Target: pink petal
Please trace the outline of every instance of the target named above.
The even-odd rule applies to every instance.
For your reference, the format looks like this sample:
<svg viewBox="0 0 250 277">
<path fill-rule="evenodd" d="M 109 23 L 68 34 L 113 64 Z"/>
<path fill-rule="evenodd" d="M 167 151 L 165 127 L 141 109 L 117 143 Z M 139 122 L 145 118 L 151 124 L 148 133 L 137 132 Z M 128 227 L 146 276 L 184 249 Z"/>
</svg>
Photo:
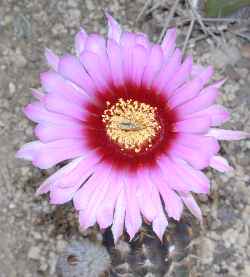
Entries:
<svg viewBox="0 0 250 277">
<path fill-rule="evenodd" d="M 81 105 L 85 105 L 87 100 L 89 100 L 89 96 L 81 89 L 75 85 L 71 82 L 63 78 L 58 74 L 54 72 L 50 71 L 46 72 L 45 72 L 40 75 L 41 82 L 44 90 L 45 91 L 49 93 L 54 93 L 59 95 L 57 96 L 62 96 L 66 99 L 77 104 Z"/>
<path fill-rule="evenodd" d="M 228 130 L 212 128 L 208 131 L 207 136 L 209 136 L 214 137 L 219 140 L 239 140 L 243 139 L 250 138 L 250 134 L 246 132 L 240 131 Z"/>
<path fill-rule="evenodd" d="M 89 74 L 94 82 L 96 86 L 99 91 L 108 90 L 109 88 L 109 82 L 111 81 L 108 76 L 110 74 L 110 70 L 108 67 L 108 63 L 105 68 L 102 66 L 101 61 L 97 54 L 96 54 L 92 52 L 84 51 L 80 56 L 80 60 L 81 62 L 84 66 L 86 70 Z"/>
<path fill-rule="evenodd" d="M 151 85 L 153 81 L 154 77 L 158 71 L 160 69 L 163 62 L 163 52 L 160 46 L 158 45 L 154 45 L 151 50 L 151 51 L 147 60 L 147 64 L 144 71 L 142 79 L 142 83 L 149 88 Z"/>
<path fill-rule="evenodd" d="M 122 57 L 123 63 L 123 69 L 125 80 L 130 80 L 131 76 L 131 72 L 133 71 L 133 56 L 132 51 L 136 43 L 135 41 L 136 37 L 134 33 L 127 32 L 123 32 L 121 37 L 121 41 L 120 42 L 122 47 L 121 48 Z"/>
<path fill-rule="evenodd" d="M 189 116 L 195 116 L 193 117 L 200 116 L 209 116 L 211 121 L 211 126 L 218 126 L 224 123 L 229 120 L 230 116 L 230 114 L 223 106 L 217 105 L 212 105 L 206 109 L 199 112 L 195 113 Z"/>
<path fill-rule="evenodd" d="M 147 57 L 147 53 L 146 49 L 142 46 L 137 45 L 133 48 L 132 52 L 132 56 L 133 62 L 132 60 L 133 66 L 133 70 L 131 73 L 132 81 L 138 86 L 140 86 L 141 85 L 142 77 L 143 72 L 146 65 Z"/>
<path fill-rule="evenodd" d="M 86 42 L 88 36 L 86 32 L 82 27 L 81 30 L 76 34 L 75 39 L 75 48 L 77 56 L 78 56 L 84 51 Z"/>
<path fill-rule="evenodd" d="M 84 121 L 88 112 L 84 109 L 85 108 L 78 105 L 68 101 L 65 99 L 57 95 L 53 94 L 47 94 L 44 100 L 46 108 L 50 111 L 53 112 L 68 116 L 81 121 Z"/>
<path fill-rule="evenodd" d="M 116 86 L 120 86 L 122 85 L 124 81 L 123 74 L 123 68 L 121 56 L 121 51 L 120 47 L 114 40 L 110 39 L 109 39 L 107 43 L 107 52 L 111 70 L 112 76 L 113 81 Z"/>
<path fill-rule="evenodd" d="M 147 53 L 149 53 L 151 49 L 152 45 L 147 36 L 143 33 L 138 33 L 140 34 L 136 34 L 136 44 L 139 45 L 143 46 L 147 51 Z"/>
<path fill-rule="evenodd" d="M 208 193 L 210 185 L 209 184 L 209 179 L 201 172 L 194 169 L 190 167 L 184 163 L 176 162 L 176 159 L 169 159 L 166 157 L 159 162 L 161 168 L 166 180 L 167 180 L 169 185 L 171 189 L 179 192 L 183 192 L 188 193 L 186 192 L 192 191 L 198 193 Z"/>
<path fill-rule="evenodd" d="M 227 78 L 223 79 L 212 84 L 213 87 L 218 89 L 222 86 L 223 86 L 227 79 L 225 79 Z"/>
<path fill-rule="evenodd" d="M 74 184 L 79 182 L 82 183 L 91 175 L 97 170 L 98 170 L 98 165 L 102 158 L 99 154 L 96 153 L 96 149 L 91 151 L 87 151 L 81 156 L 81 160 L 74 169 L 71 170 L 69 174 L 65 175 L 61 180 L 57 182 L 57 186 L 58 186 L 64 189 L 65 188 L 72 186 L 74 186 Z"/>
<path fill-rule="evenodd" d="M 164 65 L 162 67 L 159 72 L 154 79 L 152 86 L 158 90 L 158 91 L 162 91 L 167 83 L 171 80 L 178 69 L 181 63 L 182 54 L 180 49 L 176 49 L 174 53 L 167 63 Z M 168 91 L 166 91 L 166 92 L 168 96 Z"/>
<path fill-rule="evenodd" d="M 175 49 L 176 43 L 176 28 L 173 28 L 168 30 L 164 38 L 163 39 L 161 46 L 164 54 L 164 59 L 167 60 L 173 53 Z"/>
<path fill-rule="evenodd" d="M 199 77 L 202 81 L 202 86 L 203 86 L 210 80 L 213 75 L 214 71 L 212 66 L 208 66 L 208 67 L 204 69 L 205 70 L 201 72 L 198 76 L 198 79 Z"/>
<path fill-rule="evenodd" d="M 153 185 L 151 181 L 148 176 L 148 172 L 140 172 L 142 173 L 138 173 L 138 186 L 137 193 L 136 193 L 140 209 L 140 210 L 143 215 L 148 221 L 152 221 L 156 216 L 157 215 L 157 211 L 155 207 L 156 203 L 154 202 L 152 197 L 153 191 Z"/>
<path fill-rule="evenodd" d="M 196 218 L 198 218 L 199 221 L 202 222 L 202 213 L 197 203 L 191 194 L 191 193 L 189 194 L 181 194 L 180 196 L 184 203 L 191 212 Z"/>
<path fill-rule="evenodd" d="M 198 112 L 202 110 L 207 108 L 214 103 L 218 96 L 219 91 L 217 89 L 210 87 L 209 88 L 205 88 L 198 96 L 187 102 L 181 105 L 176 108 L 175 109 L 178 114 L 179 117 L 183 118 L 187 115 L 189 115 L 193 113 Z"/>
<path fill-rule="evenodd" d="M 106 51 L 106 42 L 104 38 L 100 35 L 94 33 L 89 35 L 86 41 L 85 50 L 85 51 L 94 53 L 95 54 L 100 57 L 104 55 Z"/>
<path fill-rule="evenodd" d="M 125 180 L 125 187 L 126 207 L 125 224 L 126 228 L 131 240 L 138 231 L 142 223 L 141 214 L 140 216 L 140 211 L 137 200 L 136 195 L 137 186 L 136 182 L 137 180 L 131 176 L 126 176 L 124 182 Z"/>
<path fill-rule="evenodd" d="M 172 109 L 192 99 L 198 95 L 203 86 L 201 80 L 197 78 L 198 79 L 194 79 L 188 82 L 181 87 L 176 90 L 169 100 L 169 104 Z"/>
<path fill-rule="evenodd" d="M 173 91 L 175 90 L 186 81 L 187 81 L 190 75 L 192 67 L 193 61 L 191 56 L 188 56 L 180 67 L 178 71 L 176 73 L 174 77 L 170 80 L 169 81 L 165 88 L 168 91 Z"/>
<path fill-rule="evenodd" d="M 51 188 L 51 185 L 61 178 L 65 175 L 66 175 L 70 172 L 81 162 L 82 158 L 82 157 L 75 159 L 69 163 L 58 170 L 43 182 L 37 190 L 36 193 L 36 195 L 38 195 L 49 192 Z"/>
<path fill-rule="evenodd" d="M 85 138 L 84 129 L 84 127 L 79 124 L 72 124 L 71 126 L 59 125 L 44 124 L 40 124 L 36 126 L 35 131 L 36 136 L 43 142 L 49 142 L 55 140 L 71 138 L 81 138 L 81 139 Z"/>
<path fill-rule="evenodd" d="M 27 143 L 22 146 L 18 151 L 16 154 L 16 157 L 19 158 L 28 160 L 32 161 L 34 158 L 37 152 L 44 144 L 39 141 L 33 141 L 28 143 Z"/>
<path fill-rule="evenodd" d="M 160 196 L 156 188 L 157 187 L 154 187 L 153 192 L 153 197 L 155 205 L 157 210 L 157 214 L 155 218 L 153 220 L 152 224 L 154 232 L 156 233 L 160 240 L 162 240 L 164 234 L 168 223 L 165 213 L 164 213 L 161 201 Z"/>
<path fill-rule="evenodd" d="M 104 200 L 104 197 L 107 191 L 109 183 L 110 183 L 111 179 L 111 167 L 109 166 L 104 166 L 104 164 L 102 165 L 103 169 L 95 172 L 95 173 L 87 182 L 93 185 L 97 184 L 97 185 L 90 197 L 86 207 L 84 210 L 80 210 L 80 217 L 79 215 L 80 225 L 85 229 L 94 225 L 96 221 L 96 214 L 101 204 Z"/>
<path fill-rule="evenodd" d="M 183 161 L 179 159 L 173 158 L 172 159 L 172 165 L 174 169 L 183 182 L 189 187 L 189 191 L 192 191 L 196 193 L 205 193 L 205 194 L 209 193 L 210 186 L 210 182 L 206 175 L 202 172 L 193 168 Z M 181 191 L 181 193 L 186 193 L 182 191 Z"/>
<path fill-rule="evenodd" d="M 111 228 L 115 242 L 117 242 L 119 238 L 122 234 L 123 233 L 125 216 L 126 204 L 125 193 L 125 189 L 122 189 L 121 192 L 120 192 L 116 203 L 114 216 L 112 228 Z"/>
<path fill-rule="evenodd" d="M 220 156 L 214 156 L 210 159 L 210 163 L 209 166 L 221 172 L 228 172 L 233 170 L 233 169 L 229 164 L 227 160 Z"/>
<path fill-rule="evenodd" d="M 71 55 L 68 54 L 63 56 L 60 60 L 59 67 L 59 73 L 63 75 L 63 76 L 82 88 L 85 92 L 89 94 L 93 94 L 96 92 L 96 88 L 93 82 L 88 74 L 84 69 L 82 65 L 79 60 L 75 57 Z"/>
<path fill-rule="evenodd" d="M 175 130 L 176 132 L 191 133 L 206 133 L 209 129 L 211 123 L 210 118 L 209 116 L 202 116 L 198 117 L 194 117 L 179 121 L 175 123 Z"/>
<path fill-rule="evenodd" d="M 155 179 L 152 179 L 152 182 L 157 185 L 159 191 L 163 199 L 168 216 L 173 218 L 178 221 L 179 221 L 182 213 L 183 207 L 183 205 L 181 200 L 179 197 L 173 190 L 169 189 L 167 185 L 159 180 Z"/>
<path fill-rule="evenodd" d="M 62 140 L 51 142 L 46 144 L 42 144 L 39 148 L 34 150 L 34 155 L 32 160 L 34 165 L 42 169 L 46 169 L 51 167 L 58 163 L 68 159 L 72 159 L 78 157 L 82 155 L 86 152 L 86 149 L 82 141 L 83 140 L 69 139 L 64 139 L 66 140 Z"/>
<path fill-rule="evenodd" d="M 59 57 L 55 54 L 54 55 L 53 51 L 47 48 L 45 50 L 45 55 L 47 62 L 50 67 L 56 71 L 58 70 L 59 61 Z"/>
<path fill-rule="evenodd" d="M 206 153 L 212 156 L 218 152 L 220 148 L 220 147 L 216 139 L 209 137 L 201 135 L 191 134 L 189 134 L 181 133 L 176 140 L 177 143 L 181 144 L 190 148 L 192 148 L 197 149 L 203 153 Z"/>
<path fill-rule="evenodd" d="M 194 168 L 199 169 L 203 169 L 209 165 L 209 159 L 210 157 L 211 156 L 202 154 L 199 150 L 190 148 L 179 144 L 175 144 L 169 152 L 169 155 L 174 158 L 179 158 L 184 160 L 193 166 Z"/>
<path fill-rule="evenodd" d="M 97 212 L 97 221 L 100 227 L 102 228 L 106 228 L 112 224 L 113 220 L 113 216 L 116 202 L 120 193 L 123 189 L 124 184 L 117 175 L 113 174 L 113 176 L 110 183 L 103 202 L 100 206 Z"/>
<path fill-rule="evenodd" d="M 105 14 L 107 18 L 108 22 L 108 38 L 112 39 L 118 43 L 119 43 L 122 31 L 120 26 L 118 22 L 109 14 L 106 12 Z"/>
<path fill-rule="evenodd" d="M 37 89 L 32 89 L 32 94 L 37 100 L 42 101 L 43 97 L 44 99 L 45 94 L 39 90 Z"/>
<path fill-rule="evenodd" d="M 174 163 L 167 157 L 165 157 L 158 160 L 158 164 L 160 168 L 160 171 L 156 171 L 152 174 L 154 174 L 154 178 L 157 178 L 160 182 L 164 183 L 164 182 L 168 185 L 170 189 L 178 191 L 187 192 L 191 191 L 190 190 L 190 189 L 186 183 L 179 177 L 174 166 Z"/>
<path fill-rule="evenodd" d="M 33 102 L 25 107 L 24 110 L 25 115 L 31 120 L 38 123 L 52 123 L 57 124 L 70 125 L 79 122 L 78 120 L 72 118 L 65 115 L 60 114 L 52 112 L 49 111 L 45 109 L 44 105 L 40 102 Z"/>
</svg>

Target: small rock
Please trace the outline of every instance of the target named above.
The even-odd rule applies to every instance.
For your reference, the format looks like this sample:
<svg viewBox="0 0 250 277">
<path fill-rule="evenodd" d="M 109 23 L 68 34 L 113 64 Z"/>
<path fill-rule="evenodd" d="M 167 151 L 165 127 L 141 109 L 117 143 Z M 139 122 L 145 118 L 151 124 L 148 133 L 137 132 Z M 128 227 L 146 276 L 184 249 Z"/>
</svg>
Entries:
<svg viewBox="0 0 250 277">
<path fill-rule="evenodd" d="M 244 44 L 241 48 L 241 52 L 242 56 L 246 58 L 250 58 L 250 43 L 246 44 Z"/>
<path fill-rule="evenodd" d="M 40 248 L 36 247 L 37 246 L 33 246 L 29 249 L 28 253 L 28 257 L 29 259 L 38 260 L 40 259 Z"/>
<path fill-rule="evenodd" d="M 213 50 L 211 54 L 211 60 L 215 67 L 219 68 L 223 68 L 227 65 L 234 65 L 237 63 L 240 58 L 240 52 L 238 48 L 237 47 L 230 45 L 232 46 L 224 47 L 223 49 L 219 48 Z"/>
<path fill-rule="evenodd" d="M 15 92 L 16 90 L 15 84 L 11 82 L 9 84 L 9 91 L 12 96 Z"/>
</svg>

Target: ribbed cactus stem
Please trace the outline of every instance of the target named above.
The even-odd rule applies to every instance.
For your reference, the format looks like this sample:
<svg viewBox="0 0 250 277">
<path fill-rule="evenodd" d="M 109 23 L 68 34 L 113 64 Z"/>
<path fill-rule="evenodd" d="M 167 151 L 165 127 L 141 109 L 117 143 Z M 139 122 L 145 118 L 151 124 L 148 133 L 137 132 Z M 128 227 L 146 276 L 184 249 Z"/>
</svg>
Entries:
<svg viewBox="0 0 250 277">
<path fill-rule="evenodd" d="M 246 6 L 250 6 L 250 0 L 206 0 L 206 4 L 205 8 L 206 16 L 211 17 L 222 17 L 227 16 L 237 11 L 241 8 Z"/>
</svg>

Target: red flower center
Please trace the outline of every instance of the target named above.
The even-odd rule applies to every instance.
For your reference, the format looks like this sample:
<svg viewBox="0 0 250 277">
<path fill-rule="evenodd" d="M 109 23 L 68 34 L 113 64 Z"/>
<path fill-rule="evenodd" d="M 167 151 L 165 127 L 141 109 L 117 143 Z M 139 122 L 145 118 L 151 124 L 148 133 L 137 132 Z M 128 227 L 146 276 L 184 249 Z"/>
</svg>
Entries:
<svg viewBox="0 0 250 277">
<path fill-rule="evenodd" d="M 87 144 L 90 149 L 96 149 L 106 162 L 112 163 L 117 169 L 135 171 L 142 167 L 151 167 L 156 165 L 157 158 L 161 155 L 167 153 L 176 136 L 174 129 L 174 124 L 177 118 L 176 113 L 172 110 L 170 110 L 165 96 L 158 93 L 153 89 L 148 89 L 142 86 L 138 87 L 130 83 L 120 87 L 113 87 L 112 89 L 96 94 L 94 102 L 89 104 L 87 108 L 90 112 L 86 122 L 86 130 Z"/>
</svg>

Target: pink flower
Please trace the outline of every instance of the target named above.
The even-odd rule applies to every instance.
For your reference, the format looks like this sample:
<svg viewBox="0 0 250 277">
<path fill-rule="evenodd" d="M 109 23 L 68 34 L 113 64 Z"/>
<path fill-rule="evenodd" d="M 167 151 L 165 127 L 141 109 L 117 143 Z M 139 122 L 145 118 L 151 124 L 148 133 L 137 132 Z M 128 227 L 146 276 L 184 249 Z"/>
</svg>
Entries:
<svg viewBox="0 0 250 277">
<path fill-rule="evenodd" d="M 74 205 L 79 214 L 80 225 L 85 229 L 97 222 L 102 229 L 111 225 L 115 241 L 122 235 L 124 223 L 131 240 L 141 226 L 143 217 L 151 223 L 155 232 L 161 239 L 168 223 L 167 217 L 180 220 L 184 204 L 201 221 L 201 211 L 191 193 L 205 194 L 209 193 L 210 184 L 208 179 L 201 171 L 209 166 L 225 173 L 232 169 L 226 160 L 218 154 L 220 148 L 217 140 L 239 140 L 250 136 L 245 132 L 226 130 L 215 128 L 228 120 L 230 114 L 221 106 L 215 104 L 222 82 L 207 85 L 213 73 L 212 67 L 205 68 L 194 65 L 190 55 L 183 60 L 181 52 L 175 45 L 176 29 L 169 29 L 161 45 L 151 43 L 145 34 L 122 31 L 120 26 L 111 16 L 107 14 L 109 30 L 107 39 L 97 34 L 88 34 L 82 29 L 75 37 L 76 56 L 68 54 L 59 57 L 47 49 L 45 54 L 51 70 L 41 74 L 42 92 L 34 90 L 34 95 L 37 100 L 26 107 L 24 111 L 27 117 L 37 123 L 35 131 L 38 140 L 26 144 L 18 151 L 17 156 L 31 161 L 36 166 L 44 170 L 66 160 L 72 160 L 46 180 L 38 190 L 38 194 L 50 192 L 50 203 L 61 204 L 73 200 Z"/>
</svg>

